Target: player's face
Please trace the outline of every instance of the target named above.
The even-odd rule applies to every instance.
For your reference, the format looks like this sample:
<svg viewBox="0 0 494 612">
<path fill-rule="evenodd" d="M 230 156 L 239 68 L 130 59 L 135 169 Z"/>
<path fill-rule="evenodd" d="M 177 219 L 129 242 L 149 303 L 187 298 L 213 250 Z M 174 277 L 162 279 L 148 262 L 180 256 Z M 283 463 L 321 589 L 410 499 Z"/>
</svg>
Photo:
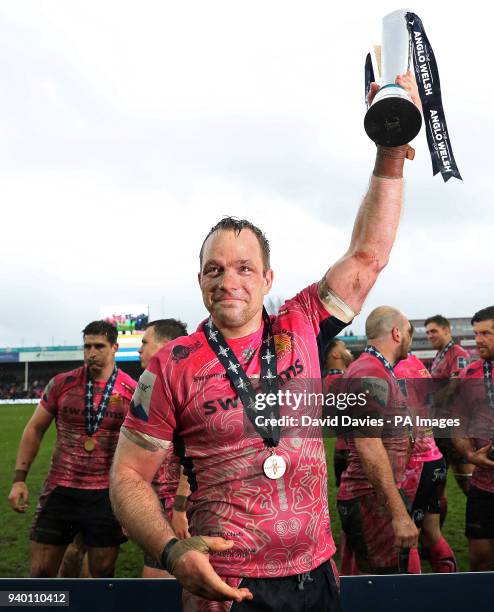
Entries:
<svg viewBox="0 0 494 612">
<path fill-rule="evenodd" d="M 450 341 L 451 337 L 450 329 L 447 327 L 442 327 L 435 323 L 429 323 L 426 327 L 426 334 L 429 341 L 431 345 L 435 350 L 439 350 L 443 348 Z"/>
<path fill-rule="evenodd" d="M 351 352 L 346 346 L 344 342 L 339 342 L 338 345 L 340 356 L 345 366 L 347 368 L 354 359 L 353 355 Z"/>
<path fill-rule="evenodd" d="M 168 337 L 158 341 L 155 333 L 154 326 L 152 326 L 147 328 L 142 338 L 141 345 L 139 352 L 141 364 L 142 368 L 147 368 L 149 362 L 154 354 L 162 348 L 169 340 Z"/>
<path fill-rule="evenodd" d="M 114 363 L 115 354 L 118 348 L 118 344 L 111 344 L 105 335 L 91 335 L 84 335 L 84 361 L 93 376 L 98 374 L 107 367 L 113 365 Z"/>
<path fill-rule="evenodd" d="M 272 286 L 273 274 L 271 270 L 264 271 L 260 245 L 254 233 L 244 228 L 238 235 L 231 231 L 224 230 L 213 233 L 204 244 L 202 269 L 198 276 L 205 306 L 211 314 L 216 325 L 233 336 L 239 337 L 255 331 L 260 325 L 264 297 Z"/>
<path fill-rule="evenodd" d="M 479 350 L 480 357 L 487 360 L 494 360 L 494 320 L 488 320 L 474 323 L 473 327 L 477 349 Z"/>
</svg>

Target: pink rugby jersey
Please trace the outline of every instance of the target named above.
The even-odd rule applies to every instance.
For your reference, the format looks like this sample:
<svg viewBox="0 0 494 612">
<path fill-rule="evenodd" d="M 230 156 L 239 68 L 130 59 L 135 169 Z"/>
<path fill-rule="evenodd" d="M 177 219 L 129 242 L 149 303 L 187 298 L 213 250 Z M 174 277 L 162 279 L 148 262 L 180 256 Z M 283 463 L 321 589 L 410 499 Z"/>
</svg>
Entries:
<svg viewBox="0 0 494 612">
<path fill-rule="evenodd" d="M 169 509 L 173 504 L 180 478 L 180 463 L 179 458 L 173 453 L 173 444 L 168 449 L 165 459 L 153 478 L 152 485 L 160 499 L 165 502 L 165 508 Z"/>
<path fill-rule="evenodd" d="M 379 359 L 373 355 L 365 352 L 350 365 L 343 376 L 343 380 L 348 380 L 348 390 L 357 393 L 370 389 L 366 407 L 361 412 L 359 416 L 369 416 L 383 419 L 383 426 L 381 438 L 383 445 L 387 452 L 394 478 L 398 488 L 402 486 L 405 476 L 406 469 L 411 453 L 411 433 L 407 427 L 395 427 L 394 416 L 407 416 L 408 412 L 397 381 Z M 349 449 L 349 465 L 342 475 L 341 482 L 337 497 L 338 500 L 345 501 L 368 494 L 374 491 L 373 487 L 366 475 L 355 445 L 355 440 L 353 436 L 346 436 Z M 368 435 L 376 436 L 378 429 L 373 427 Z"/>
<path fill-rule="evenodd" d="M 272 481 L 263 473 L 263 462 L 272 454 L 258 434 L 246 435 L 243 406 L 224 370 L 208 343 L 201 324 L 197 332 L 169 343 L 157 353 L 140 379 L 124 426 L 163 440 L 175 442 L 175 452 L 181 456 L 192 489 L 189 522 L 191 534 L 218 536 L 234 541 L 233 549 L 219 553 L 210 553 L 210 561 L 220 576 L 276 577 L 297 574 L 311 570 L 329 559 L 335 552 L 328 509 L 326 459 L 321 437 L 282 436 L 275 452 L 288 464 L 284 476 Z M 339 333 L 346 325 L 328 313 L 318 297 L 317 285 L 313 284 L 283 305 L 278 315 L 271 318 L 278 363 L 278 379 L 281 390 L 289 384 L 321 379 L 320 355 L 330 339 Z M 250 379 L 260 376 L 259 354 L 262 340 L 262 328 L 246 337 L 226 340 Z"/>
<path fill-rule="evenodd" d="M 467 351 L 457 344 L 453 344 L 445 351 L 438 351 L 431 366 L 431 374 L 434 379 L 446 379 L 457 376 L 460 371 L 468 365 L 470 357 Z"/>
<path fill-rule="evenodd" d="M 339 372 L 329 373 L 323 378 L 323 390 L 325 394 L 331 392 L 331 387 L 334 381 L 340 380 L 344 373 L 343 369 L 338 371 Z M 343 451 L 348 450 L 348 446 L 344 436 L 337 436 L 335 443 L 335 450 L 339 451 Z"/>
<path fill-rule="evenodd" d="M 431 379 L 431 376 L 424 364 L 415 355 L 409 355 L 407 359 L 401 360 L 394 368 L 395 374 L 399 380 L 402 391 L 406 398 L 407 404 L 413 413 L 420 417 L 428 418 L 429 416 L 424 396 L 428 390 L 424 379 Z M 431 428 L 417 428 L 417 436 L 412 453 L 412 460 L 419 462 L 423 462 L 437 460 L 443 457 L 437 446 Z"/>
<path fill-rule="evenodd" d="M 494 406 L 490 406 L 484 379 L 484 360 L 480 359 L 471 364 L 461 371 L 458 377 L 458 385 L 456 389 L 454 417 L 463 417 L 462 421 L 464 425 L 470 421 L 466 435 L 470 435 L 474 445 L 477 450 L 490 443 L 494 437 Z M 494 493 L 494 470 L 483 468 L 476 466 L 472 474 L 471 484 L 480 489 L 490 493 Z M 494 362 L 491 363 L 494 368 Z"/>
<path fill-rule="evenodd" d="M 109 485 L 109 473 L 121 426 L 128 411 L 131 399 L 137 383 L 128 375 L 119 369 L 105 415 L 93 437 L 95 448 L 91 453 L 84 450 L 84 442 L 87 437 L 84 417 L 86 372 L 85 366 L 74 370 L 57 375 L 48 383 L 41 400 L 40 406 L 56 417 L 57 439 L 43 493 L 47 493 L 56 486 L 62 486 L 83 489 L 106 489 Z M 106 381 L 95 382 L 93 389 L 94 393 L 93 403 L 95 407 L 99 405 Z"/>
</svg>

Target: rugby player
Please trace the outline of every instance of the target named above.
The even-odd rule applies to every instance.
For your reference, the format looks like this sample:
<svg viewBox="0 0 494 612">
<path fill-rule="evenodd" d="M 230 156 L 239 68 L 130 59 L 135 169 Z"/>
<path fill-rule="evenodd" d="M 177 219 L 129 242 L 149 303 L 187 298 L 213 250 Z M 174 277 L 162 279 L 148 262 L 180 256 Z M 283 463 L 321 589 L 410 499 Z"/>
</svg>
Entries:
<svg viewBox="0 0 494 612">
<path fill-rule="evenodd" d="M 95 321 L 88 324 L 83 331 L 84 353 L 84 366 L 55 376 L 47 385 L 40 403 L 25 428 L 21 438 L 17 455 L 14 481 L 9 497 L 10 504 L 16 512 L 25 512 L 28 503 L 29 494 L 26 478 L 40 447 L 44 434 L 55 418 L 57 438 L 50 469 L 40 497 L 31 531 L 31 577 L 55 577 L 66 549 L 77 533 L 81 532 L 83 541 L 88 550 L 89 572 L 94 577 L 112 577 L 120 545 L 126 539 L 112 512 L 108 494 L 109 472 L 120 428 L 127 413 L 136 382 L 115 365 L 118 333 L 116 327 L 105 321 Z"/>
<path fill-rule="evenodd" d="M 471 418 L 470 436 L 452 438 L 456 448 L 469 463 L 475 465 L 470 487 L 467 493 L 466 522 L 466 536 L 469 542 L 470 571 L 494 571 L 494 463 L 492 451 L 494 432 L 494 386 L 493 381 L 494 347 L 494 305 L 476 312 L 471 320 L 475 336 L 476 345 L 481 359 L 472 363 L 459 373 L 455 404 L 460 412 L 464 407 Z"/>
<path fill-rule="evenodd" d="M 446 463 L 436 444 L 431 427 L 419 427 L 406 473 L 403 489 L 412 503 L 412 517 L 420 533 L 420 543 L 428 552 L 428 557 L 433 573 L 449 573 L 457 571 L 457 565 L 454 553 L 441 532 L 439 514 L 439 492 L 443 487 L 446 476 Z M 410 411 L 416 416 L 426 418 L 430 416 L 427 409 L 427 400 L 431 387 L 426 382 L 432 378 L 424 364 L 414 355 L 410 354 L 393 368 Z M 410 562 L 416 562 L 420 569 L 420 560 L 418 555 L 411 555 Z M 412 569 L 409 564 L 409 570 L 413 573 L 418 573 Z"/>
<path fill-rule="evenodd" d="M 431 345 L 437 352 L 431 366 L 431 372 L 432 378 L 438 381 L 444 381 L 445 387 L 436 397 L 442 396 L 439 403 L 443 404 L 448 401 L 453 388 L 454 382 L 447 389 L 448 381 L 458 376 L 458 373 L 469 363 L 469 356 L 468 352 L 452 340 L 450 321 L 445 317 L 438 314 L 425 320 L 426 335 Z M 469 487 L 473 469 L 472 465 L 467 463 L 455 450 L 450 438 L 445 436 L 436 438 L 436 443 L 446 462 L 446 470 L 451 465 L 456 480 L 465 495 Z M 446 490 L 447 474 L 443 484 L 439 489 L 440 507 L 440 521 L 442 526 L 447 515 L 447 494 Z M 424 556 L 428 556 L 427 548 L 422 550 Z"/>
<path fill-rule="evenodd" d="M 354 358 L 351 352 L 347 347 L 344 341 L 335 338 L 329 345 L 326 353 L 325 366 L 325 374 L 323 378 L 323 389 L 325 393 L 331 392 L 332 383 L 340 379 Z M 341 476 L 348 464 L 348 458 L 349 450 L 344 436 L 337 436 L 335 443 L 333 458 L 333 466 L 334 470 L 336 487 L 340 487 Z M 346 544 L 344 531 L 340 533 L 340 556 L 341 560 L 340 571 L 340 575 L 352 575 L 354 572 L 354 556 Z"/>
<path fill-rule="evenodd" d="M 364 392 L 368 399 L 365 407 L 358 412 L 364 418 L 369 417 L 369 424 L 358 429 L 347 440 L 350 451 L 348 469 L 343 473 L 337 497 L 338 508 L 347 544 L 355 556 L 358 573 L 384 574 L 406 572 L 408 568 L 409 549 L 417 546 L 418 530 L 411 518 L 400 490 L 413 446 L 413 428 L 395 426 L 394 417 L 404 418 L 409 415 L 393 367 L 395 362 L 406 357 L 411 343 L 412 327 L 405 315 L 395 308 L 382 306 L 372 311 L 366 321 L 366 332 L 368 343 L 362 355 L 349 366 L 343 377 L 348 383 L 348 391 L 358 394 Z"/>
<path fill-rule="evenodd" d="M 172 445 L 165 460 L 154 477 L 152 484 L 175 533 L 180 538 L 189 537 L 186 509 L 187 502 L 190 491 L 187 479 L 182 473 L 178 459 L 174 454 Z M 139 351 L 141 366 L 146 369 L 152 357 L 169 342 L 179 337 L 187 335 L 186 325 L 178 320 L 170 318 L 151 321 L 146 326 Z M 174 578 L 164 569 L 149 555 L 145 553 L 142 578 Z"/>
<path fill-rule="evenodd" d="M 325 374 L 323 378 L 323 388 L 326 393 L 330 391 L 332 382 L 339 379 L 353 360 L 353 356 L 351 352 L 347 347 L 344 341 L 335 338 L 329 345 L 326 353 L 325 366 Z M 333 459 L 333 465 L 335 473 L 335 478 L 336 486 L 339 487 L 342 473 L 346 469 L 348 461 L 348 448 L 343 436 L 338 436 L 336 440 Z"/>
<path fill-rule="evenodd" d="M 352 320 L 389 258 L 399 220 L 403 193 L 402 168 L 410 149 L 406 146 L 393 149 L 377 148 L 377 164 L 355 224 L 349 250 L 322 278 L 285 303 L 277 316 L 268 317 L 262 303 L 273 283 L 268 243 L 261 231 L 249 222 L 226 217 L 210 230 L 200 250 L 199 286 L 210 317 L 186 340 L 172 341 L 152 359 L 142 377 L 120 439 L 112 471 L 111 499 L 116 513 L 131 536 L 182 582 L 185 610 L 285 610 L 289 601 L 291 609 L 340 610 L 336 578 L 331 559 L 336 549 L 331 535 L 327 497 L 327 475 L 323 442 L 311 432 L 297 445 L 274 425 L 246 427 L 255 420 L 253 378 L 258 380 L 263 393 L 275 393 L 290 380 L 321 379 L 319 351 Z M 183 454 L 192 490 L 189 528 L 194 537 L 179 541 L 163 516 L 150 482 L 173 440 L 176 452 Z M 417 99 L 412 74 L 396 79 Z M 174 350 L 178 343 L 184 348 L 174 360 Z M 267 413 L 276 416 L 276 406 Z"/>
</svg>

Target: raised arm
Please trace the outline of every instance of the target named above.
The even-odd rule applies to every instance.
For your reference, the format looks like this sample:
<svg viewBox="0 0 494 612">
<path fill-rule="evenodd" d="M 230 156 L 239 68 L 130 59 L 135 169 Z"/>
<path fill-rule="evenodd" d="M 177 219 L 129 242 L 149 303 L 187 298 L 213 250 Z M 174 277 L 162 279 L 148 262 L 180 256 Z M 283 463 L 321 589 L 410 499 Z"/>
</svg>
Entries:
<svg viewBox="0 0 494 612">
<path fill-rule="evenodd" d="M 319 293 L 322 301 L 332 313 L 346 322 L 361 310 L 364 301 L 380 273 L 387 264 L 395 238 L 401 214 L 403 198 L 403 166 L 406 158 L 413 159 L 413 149 L 407 145 L 397 147 L 377 147 L 375 165 L 368 189 L 356 217 L 349 248 L 343 257 L 336 262 L 327 272 L 321 281 Z M 420 107 L 420 101 L 415 81 L 411 72 L 397 77 L 396 82 L 404 87 L 410 94 L 414 102 Z M 379 87 L 373 84 L 371 96 L 375 95 Z"/>
<path fill-rule="evenodd" d="M 39 404 L 36 409 L 24 430 L 20 441 L 16 459 L 14 481 L 8 499 L 11 506 L 14 511 L 21 513 L 25 512 L 28 505 L 29 497 L 29 491 L 25 481 L 31 466 L 38 452 L 43 436 L 55 416 L 50 413 L 41 406 Z"/>
</svg>

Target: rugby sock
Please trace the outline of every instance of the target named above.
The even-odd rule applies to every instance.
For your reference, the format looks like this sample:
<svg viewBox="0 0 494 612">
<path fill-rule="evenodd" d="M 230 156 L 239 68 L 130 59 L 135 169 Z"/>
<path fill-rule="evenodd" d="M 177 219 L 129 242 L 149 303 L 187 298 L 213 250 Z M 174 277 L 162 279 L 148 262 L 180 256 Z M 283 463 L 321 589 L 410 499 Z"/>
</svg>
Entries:
<svg viewBox="0 0 494 612">
<path fill-rule="evenodd" d="M 445 538 L 443 536 L 435 546 L 430 549 L 430 556 L 429 560 L 433 572 L 438 573 L 452 573 L 457 571 L 457 562 L 454 553 Z"/>
<path fill-rule="evenodd" d="M 412 548 L 409 553 L 408 566 L 408 573 L 413 574 L 421 574 L 421 565 L 419 553 L 417 548 Z"/>
</svg>

